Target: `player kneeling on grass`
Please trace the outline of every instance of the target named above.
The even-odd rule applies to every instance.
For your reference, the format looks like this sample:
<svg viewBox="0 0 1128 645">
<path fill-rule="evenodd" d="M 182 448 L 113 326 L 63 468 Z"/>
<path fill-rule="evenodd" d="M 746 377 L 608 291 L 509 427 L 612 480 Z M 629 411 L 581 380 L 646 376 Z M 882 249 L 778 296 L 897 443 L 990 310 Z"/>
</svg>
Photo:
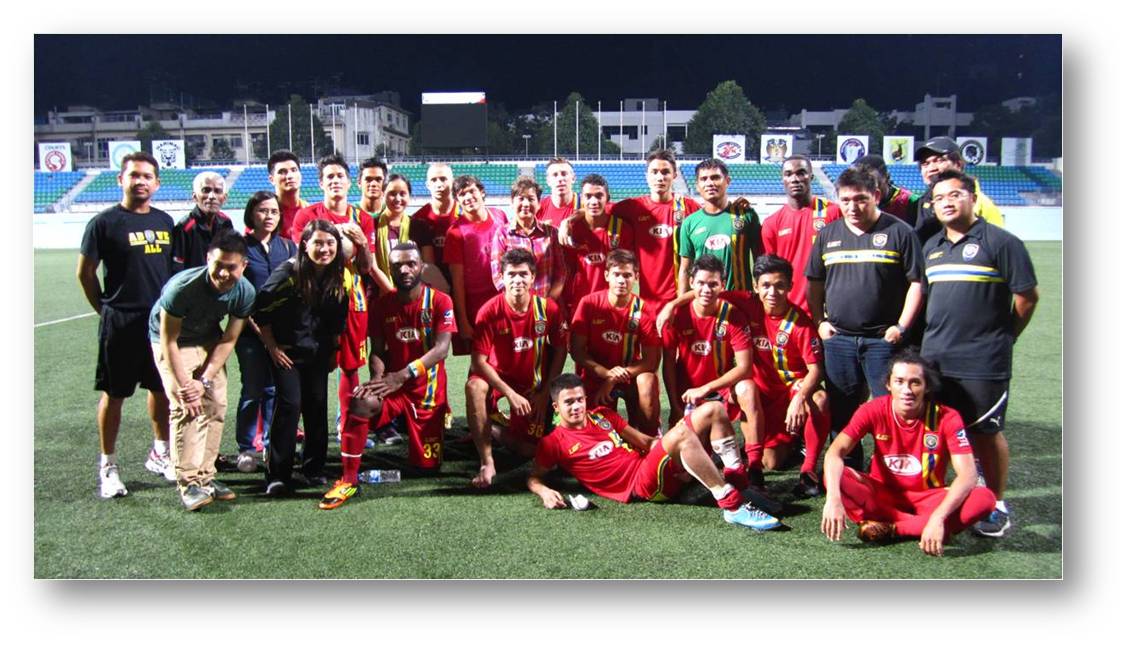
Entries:
<svg viewBox="0 0 1128 645">
<path fill-rule="evenodd" d="M 751 328 L 761 330 L 753 333 L 753 374 L 764 412 L 764 443 L 762 457 L 763 467 L 774 470 L 782 468 L 792 453 L 795 438 L 801 435 L 805 451 L 798 482 L 793 491 L 797 495 L 812 497 L 820 495 L 820 480 L 816 473 L 817 462 L 829 432 L 829 412 L 826 394 L 821 387 L 822 371 L 820 365 L 822 349 L 816 328 L 809 316 L 787 298 L 792 286 L 793 267 L 786 259 L 775 255 L 763 255 L 755 261 L 753 271 L 756 293 L 762 307 L 749 307 Z"/>
<path fill-rule="evenodd" d="M 354 390 L 345 432 L 342 437 L 342 458 L 346 466 L 340 483 L 324 497 L 320 508 L 329 509 L 339 506 L 356 492 L 356 477 L 369 419 L 378 417 L 380 425 L 386 425 L 399 416 L 405 419 L 409 434 L 408 453 L 409 464 L 422 469 L 436 471 L 441 467 L 444 418 L 448 411 L 445 360 L 450 350 L 452 334 L 456 332 L 455 318 L 451 298 L 420 281 L 424 265 L 418 246 L 412 242 L 401 242 L 394 247 L 388 257 L 396 292 L 383 295 L 377 302 L 369 329 L 372 346 L 369 368 L 373 378 Z"/>
<path fill-rule="evenodd" d="M 934 367 L 912 350 L 905 350 L 892 357 L 886 383 L 890 393 L 862 405 L 828 449 L 824 463 L 827 494 L 821 529 L 830 540 L 839 541 L 847 516 L 858 525 L 858 537 L 865 542 L 884 542 L 899 537 L 919 537 L 919 548 L 929 555 L 942 556 L 945 541 L 992 512 L 996 497 L 987 487 L 976 487 L 977 474 L 971 447 L 958 411 L 934 402 L 933 395 L 941 381 Z M 873 434 L 874 452 L 869 475 L 844 466 L 844 458 L 866 434 Z M 944 486 L 949 459 L 957 476 L 950 486 Z"/>
<path fill-rule="evenodd" d="M 566 508 L 567 504 L 561 494 L 543 483 L 544 476 L 558 465 L 594 493 L 624 503 L 634 500 L 664 501 L 676 495 L 689 474 L 708 488 L 723 511 L 724 521 L 758 530 L 767 530 L 781 526 L 779 521 L 743 499 L 739 490 L 726 482 L 714 464 L 705 446 L 706 440 L 727 465 L 740 462 L 726 408 L 721 402 L 703 402 L 660 438 L 647 436 L 629 425 L 614 412 L 603 407 L 588 411 L 582 378 L 569 372 L 554 379 L 550 391 L 554 407 L 560 418 L 560 424 L 537 445 L 534 469 L 527 479 L 528 489 L 538 496 L 547 509 Z"/>
<path fill-rule="evenodd" d="M 468 423 L 480 460 L 480 471 L 471 481 L 472 486 L 483 488 L 490 486 L 496 473 L 492 451 L 493 430 L 489 414 L 503 396 L 509 401 L 510 413 L 506 428 L 496 437 L 519 456 L 531 458 L 544 431 L 550 413 L 548 385 L 562 370 L 567 350 L 567 323 L 553 300 L 532 294 L 535 271 L 535 258 L 528 249 L 517 248 L 508 250 L 502 257 L 501 262 L 505 291 L 488 301 L 480 310 L 475 321 L 471 371 L 465 387 Z"/>
<path fill-rule="evenodd" d="M 236 498 L 233 491 L 214 479 L 216 461 L 221 443 L 227 399 L 225 363 L 254 307 L 255 289 L 243 275 L 247 262 L 247 248 L 243 238 L 231 231 L 220 231 L 212 241 L 206 255 L 207 265 L 182 271 L 169 280 L 150 314 L 149 333 L 155 359 L 170 405 L 171 457 L 182 502 L 188 510 L 196 510 L 215 499 L 230 500 Z M 227 328 L 221 331 L 219 324 L 227 316 Z"/>
</svg>

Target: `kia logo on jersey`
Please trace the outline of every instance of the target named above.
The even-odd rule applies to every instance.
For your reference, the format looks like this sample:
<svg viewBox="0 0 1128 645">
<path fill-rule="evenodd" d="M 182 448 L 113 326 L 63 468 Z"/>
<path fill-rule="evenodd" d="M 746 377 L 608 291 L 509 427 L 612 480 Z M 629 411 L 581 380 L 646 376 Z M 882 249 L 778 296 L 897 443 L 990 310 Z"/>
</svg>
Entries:
<svg viewBox="0 0 1128 645">
<path fill-rule="evenodd" d="M 598 252 L 589 254 L 584 257 L 585 262 L 590 265 L 600 265 L 604 263 L 605 259 L 604 254 Z"/>
<path fill-rule="evenodd" d="M 612 451 L 614 446 L 611 441 L 602 441 L 591 449 L 588 454 L 591 461 L 609 455 Z"/>
<path fill-rule="evenodd" d="M 396 331 L 395 336 L 400 342 L 407 343 L 415 342 L 419 340 L 419 336 L 418 331 L 414 328 L 402 328 Z"/>
<path fill-rule="evenodd" d="M 696 341 L 690 347 L 690 351 L 693 353 L 704 356 L 709 356 L 711 349 L 711 343 L 708 341 Z"/>
<path fill-rule="evenodd" d="M 728 235 L 717 234 L 719 235 L 714 235 L 707 238 L 704 243 L 705 248 L 711 250 L 719 250 L 724 248 L 729 245 L 730 239 Z"/>
<path fill-rule="evenodd" d="M 602 338 L 607 342 L 613 344 L 617 344 L 621 342 L 623 338 L 621 334 L 615 331 L 606 331 L 602 334 Z"/>
<path fill-rule="evenodd" d="M 521 352 L 529 350 L 533 347 L 533 340 L 523 337 L 514 338 L 513 347 L 514 352 Z"/>
<path fill-rule="evenodd" d="M 648 233 L 657 238 L 667 238 L 672 236 L 673 230 L 672 226 L 662 224 L 651 227 Z"/>
<path fill-rule="evenodd" d="M 757 349 L 766 351 L 770 351 L 771 347 L 770 342 L 768 338 L 764 336 L 759 336 L 755 338 L 754 342 Z"/>
<path fill-rule="evenodd" d="M 887 468 L 893 473 L 898 475 L 909 476 L 919 475 L 922 471 L 922 467 L 920 462 L 916 456 L 907 454 L 884 455 L 884 462 Z"/>
</svg>

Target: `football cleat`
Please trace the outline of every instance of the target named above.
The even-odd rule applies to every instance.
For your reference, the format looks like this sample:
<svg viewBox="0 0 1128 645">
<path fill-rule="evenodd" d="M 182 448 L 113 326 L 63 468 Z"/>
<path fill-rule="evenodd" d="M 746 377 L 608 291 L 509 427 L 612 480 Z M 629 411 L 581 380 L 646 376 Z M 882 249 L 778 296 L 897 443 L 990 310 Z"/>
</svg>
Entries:
<svg viewBox="0 0 1128 645">
<path fill-rule="evenodd" d="M 1009 512 L 1000 510 L 996 507 L 987 518 L 973 525 L 972 530 L 977 534 L 981 536 L 988 537 L 1001 538 L 1010 527 L 1011 523 L 1009 516 Z"/>
<path fill-rule="evenodd" d="M 356 484 L 341 480 L 337 480 L 332 489 L 325 494 L 319 504 L 319 508 L 323 510 L 331 510 L 339 507 L 358 492 L 358 488 Z"/>
<path fill-rule="evenodd" d="M 161 454 L 151 447 L 147 460 L 144 465 L 147 470 L 163 477 L 168 481 L 175 482 L 176 478 L 175 470 L 168 453 Z"/>
<path fill-rule="evenodd" d="M 746 527 L 758 531 L 765 531 L 777 528 L 782 525 L 779 520 L 756 507 L 751 503 L 746 503 L 734 511 L 724 510 L 723 515 L 726 522 Z"/>
<path fill-rule="evenodd" d="M 895 535 L 894 524 L 890 522 L 883 522 L 870 520 L 866 520 L 858 525 L 857 534 L 860 541 L 870 543 L 886 543 L 892 540 Z"/>
<path fill-rule="evenodd" d="M 126 496 L 128 492 L 121 480 L 118 472 L 118 468 L 116 464 L 110 463 L 101 468 L 99 474 L 99 496 L 107 499 Z"/>
<path fill-rule="evenodd" d="M 803 472 L 799 476 L 796 484 L 791 491 L 794 496 L 798 498 L 812 498 L 817 497 L 823 494 L 822 485 L 815 473 Z"/>
</svg>

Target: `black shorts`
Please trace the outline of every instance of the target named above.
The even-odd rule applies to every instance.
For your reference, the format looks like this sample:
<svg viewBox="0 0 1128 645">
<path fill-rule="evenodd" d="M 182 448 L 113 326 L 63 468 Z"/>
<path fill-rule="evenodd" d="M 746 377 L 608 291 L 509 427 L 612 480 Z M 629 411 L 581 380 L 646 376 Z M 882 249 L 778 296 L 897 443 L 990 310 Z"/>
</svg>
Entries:
<svg viewBox="0 0 1128 645">
<path fill-rule="evenodd" d="M 149 312 L 125 312 L 103 307 L 99 325 L 99 346 L 94 389 L 102 391 L 114 398 L 126 398 L 133 394 L 138 384 L 143 388 L 155 392 L 163 392 L 164 388 L 154 360 L 148 326 Z"/>
<path fill-rule="evenodd" d="M 1009 380 L 983 380 L 942 377 L 941 402 L 957 410 L 965 422 L 967 431 L 971 433 L 984 434 L 994 434 L 1004 430 L 1005 416 L 1008 401 Z"/>
</svg>

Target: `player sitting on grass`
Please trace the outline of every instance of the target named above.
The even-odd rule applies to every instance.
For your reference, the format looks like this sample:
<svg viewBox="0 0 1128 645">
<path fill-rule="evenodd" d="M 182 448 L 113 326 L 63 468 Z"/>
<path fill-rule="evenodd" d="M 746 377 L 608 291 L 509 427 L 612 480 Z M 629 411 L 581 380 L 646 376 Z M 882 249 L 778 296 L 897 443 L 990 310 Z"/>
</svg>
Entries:
<svg viewBox="0 0 1128 645">
<path fill-rule="evenodd" d="M 827 494 L 822 517 L 822 531 L 831 541 L 840 540 L 847 516 L 858 525 L 858 536 L 864 542 L 886 542 L 898 537 L 919 537 L 919 548 L 929 555 L 941 556 L 944 542 L 993 511 L 996 499 L 988 488 L 976 486 L 977 474 L 971 447 L 960 415 L 953 409 L 936 403 L 932 397 L 941 381 L 934 367 L 912 350 L 905 350 L 892 357 L 887 378 L 888 395 L 877 398 L 861 406 L 827 451 L 824 465 Z M 874 436 L 874 451 L 869 475 L 844 466 L 844 458 L 867 433 Z M 957 475 L 950 486 L 944 485 L 949 459 Z"/>
<path fill-rule="evenodd" d="M 474 487 L 484 488 L 490 486 L 496 473 L 492 452 L 492 431 L 488 413 L 496 409 L 500 398 L 505 397 L 511 406 L 508 427 L 496 437 L 519 455 L 531 458 L 544 431 L 549 412 L 548 382 L 561 372 L 567 352 L 567 324 L 554 301 L 531 293 L 535 275 L 535 258 L 528 249 L 516 248 L 505 252 L 500 262 L 506 291 L 484 303 L 475 320 L 471 373 L 465 385 L 468 425 L 480 458 L 480 471 L 471 482 Z"/>
<path fill-rule="evenodd" d="M 768 530 L 780 526 L 780 522 L 750 503 L 744 503 L 740 491 L 725 481 L 705 447 L 706 440 L 727 465 L 739 463 L 739 456 L 725 406 L 718 402 L 702 403 L 660 438 L 647 436 L 629 425 L 613 411 L 603 408 L 588 410 L 582 379 L 568 372 L 554 379 L 550 391 L 554 408 L 560 416 L 560 424 L 537 445 L 534 468 L 527 480 L 528 489 L 539 497 L 547 509 L 566 508 L 567 504 L 561 494 L 544 483 L 544 476 L 558 465 L 596 494 L 624 503 L 634 500 L 663 501 L 676 495 L 689 474 L 708 488 L 723 511 L 724 521 L 758 530 Z"/>
</svg>

